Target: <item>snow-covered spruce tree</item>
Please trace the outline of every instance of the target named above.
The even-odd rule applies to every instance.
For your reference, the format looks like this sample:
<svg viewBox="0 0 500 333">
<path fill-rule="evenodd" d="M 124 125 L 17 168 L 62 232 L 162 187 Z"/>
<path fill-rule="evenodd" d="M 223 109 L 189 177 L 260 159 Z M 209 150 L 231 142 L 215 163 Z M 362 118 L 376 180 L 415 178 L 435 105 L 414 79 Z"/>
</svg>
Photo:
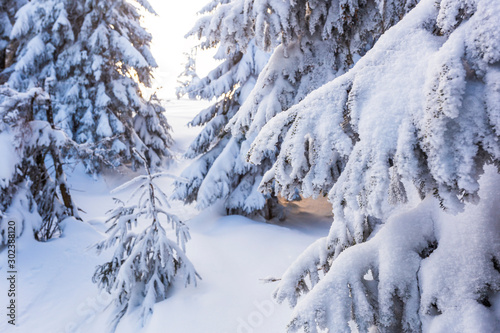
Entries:
<svg viewBox="0 0 500 333">
<path fill-rule="evenodd" d="M 156 302 L 164 300 L 168 289 L 176 277 L 182 279 L 185 286 L 191 283 L 196 284 L 196 279 L 200 278 L 185 253 L 185 244 L 190 238 L 187 226 L 176 216 L 167 212 L 164 208 L 168 206 L 167 196 L 156 183 L 156 179 L 170 175 L 162 173 L 151 174 L 147 158 L 134 149 L 134 153 L 143 161 L 146 171 L 146 175 L 137 177 L 114 190 L 116 192 L 135 186 L 129 201 L 134 199 L 135 203 L 128 205 L 116 198 L 118 207 L 110 211 L 108 221 L 111 225 L 107 232 L 110 236 L 96 246 L 99 252 L 106 248 L 115 247 L 114 254 L 110 261 L 98 266 L 93 278 L 94 283 L 114 296 L 116 306 L 113 324 L 115 328 L 122 317 L 129 311 L 134 310 L 139 303 L 142 325 L 146 323 L 153 311 L 153 307 Z M 164 227 L 165 223 L 170 224 L 176 233 L 177 243 L 167 237 Z M 137 226 L 138 221 L 150 223 L 146 228 L 138 233 L 131 230 Z"/>
<path fill-rule="evenodd" d="M 154 13 L 147 1 L 140 1 L 140 5 L 127 1 L 96 1 L 36 0 L 27 3 L 17 11 L 10 38 L 10 48 L 15 51 L 15 58 L 2 75 L 8 77 L 10 87 L 24 92 L 28 86 L 39 86 L 43 83 L 38 77 L 50 78 L 50 92 L 53 103 L 55 125 L 63 130 L 77 142 L 82 144 L 77 154 L 85 161 L 89 172 L 98 171 L 103 165 L 116 166 L 122 163 L 136 165 L 132 152 L 132 147 L 148 152 L 151 165 L 159 165 L 163 159 L 170 156 L 168 148 L 172 140 L 169 133 L 170 128 L 163 114 L 164 110 L 155 96 L 145 100 L 139 88 L 139 84 L 150 85 L 152 69 L 156 64 L 149 50 L 151 35 L 140 26 L 139 5 Z M 24 62 L 49 63 L 41 72 L 30 73 Z"/>
<path fill-rule="evenodd" d="M 63 167 L 63 160 L 60 151 L 72 145 L 71 140 L 61 131 L 54 128 L 53 123 L 50 97 L 42 88 L 33 88 L 24 93 L 20 93 L 7 87 L 0 87 L 0 92 L 3 101 L 0 105 L 0 144 L 9 146 L 3 147 L 1 151 L 9 152 L 5 158 L 0 185 L 0 244 L 5 244 L 7 240 L 7 220 L 14 220 L 17 224 L 17 236 L 24 232 L 29 232 L 31 227 L 37 240 L 44 241 L 60 235 L 61 231 L 59 223 L 67 217 L 73 216 L 78 218 L 78 211 L 71 197 Z M 47 120 L 36 120 L 34 115 L 44 111 Z"/>
<path fill-rule="evenodd" d="M 220 152 L 203 154 L 210 163 L 199 163 L 197 171 L 189 184 L 183 186 L 180 197 L 187 198 L 190 193 L 195 194 L 199 205 L 205 207 L 221 197 L 229 211 L 248 214 L 260 211 L 269 211 L 268 206 L 276 204 L 276 197 L 271 189 L 265 196 L 259 192 L 258 186 L 266 171 L 270 169 L 277 154 L 268 154 L 257 166 L 247 162 L 247 153 L 254 139 L 264 124 L 274 116 L 296 104 L 312 91 L 346 71 L 371 48 L 380 35 L 413 7 L 416 1 L 295 1 L 291 2 L 275 1 L 235 1 L 212 2 L 207 8 L 212 10 L 211 14 L 201 18 L 190 34 L 205 38 L 201 47 L 217 46 L 228 53 L 245 49 L 252 41 L 262 50 L 275 50 L 268 63 L 261 72 L 253 90 L 224 129 L 231 133 L 231 139 Z"/>
<path fill-rule="evenodd" d="M 239 50 L 229 54 L 224 54 L 224 49 L 219 47 L 219 54 L 215 57 L 223 61 L 219 66 L 202 79 L 197 76 L 193 61 L 193 56 L 189 57 L 184 76 L 188 79 L 178 90 L 178 95 L 185 95 L 193 99 L 215 100 L 214 104 L 200 112 L 188 125 L 193 126 L 205 126 L 200 133 L 191 144 L 185 154 L 185 158 L 198 158 L 181 175 L 188 180 L 175 183 L 176 189 L 173 197 L 190 203 L 196 200 L 198 209 L 202 209 L 212 204 L 219 198 L 227 198 L 226 203 L 227 212 L 233 214 L 249 214 L 254 209 L 248 209 L 246 202 L 251 200 L 248 196 L 255 181 L 255 173 L 244 160 L 238 158 L 240 137 L 234 137 L 224 129 L 228 122 L 239 109 L 255 85 L 258 76 L 269 59 L 269 54 L 258 49 L 255 44 L 251 41 L 244 52 Z M 260 212 L 269 217 L 270 213 Z M 221 182 L 220 177 L 228 177 Z M 215 165 L 216 160 L 221 161 Z M 222 161 L 227 164 L 221 165 Z"/>
<path fill-rule="evenodd" d="M 500 289 L 498 191 L 494 191 L 499 177 L 494 175 L 500 164 L 500 20 L 500 1 L 422 0 L 400 23 L 385 33 L 373 48 L 348 72 L 310 94 L 304 101 L 277 116 L 262 129 L 251 148 L 250 160 L 255 163 L 276 150 L 275 145 L 281 141 L 281 150 L 268 179 L 274 179 L 274 190 L 285 196 L 292 195 L 297 187 L 304 196 L 315 196 L 329 189 L 329 199 L 333 206 L 334 220 L 329 235 L 310 246 L 285 273 L 276 292 L 278 301 L 288 300 L 295 310 L 288 330 L 314 332 L 319 328 L 339 332 L 350 332 L 351 319 L 363 333 L 375 325 L 379 331 L 417 332 L 429 329 L 458 332 L 494 332 L 500 330 L 500 320 L 491 309 L 496 306 Z M 486 178 L 478 182 L 488 163 L 497 166 Z M 395 209 L 408 202 L 406 209 L 417 206 L 406 213 L 395 215 Z M 479 193 L 483 197 L 478 206 L 470 205 L 479 201 Z M 310 291 L 297 305 L 299 296 Z M 456 215 L 442 213 L 433 206 Z"/>
<path fill-rule="evenodd" d="M 5 86 L 22 93 L 34 88 L 42 88 L 50 97 L 53 108 L 58 102 L 54 99 L 57 81 L 57 73 L 56 63 L 58 55 L 73 42 L 74 38 L 71 25 L 67 18 L 67 14 L 63 0 L 52 1 L 44 0 L 38 0 L 24 3 L 15 13 L 14 25 L 10 28 L 9 41 L 7 47 L 11 52 L 9 60 L 3 74 L 7 78 Z M 33 114 L 33 119 L 41 119 L 48 120 L 42 107 L 40 114 Z M 33 111 L 37 111 L 36 107 Z"/>
<path fill-rule="evenodd" d="M 151 36 L 140 24 L 139 6 L 154 14 L 154 11 L 146 0 L 137 1 L 115 0 L 92 0 L 90 1 L 67 1 L 66 5 L 75 36 L 75 43 L 59 55 L 57 61 L 59 88 L 57 96 L 58 100 L 55 119 L 57 125 L 64 129 L 76 142 L 88 147 L 80 151 L 89 172 L 99 171 L 103 165 L 113 166 L 132 163 L 133 168 L 139 163 L 131 152 L 133 147 L 144 153 L 151 166 L 158 166 L 164 158 L 171 157 L 168 148 L 172 142 L 169 132 L 170 128 L 163 114 L 164 110 L 155 96 L 145 100 L 141 92 L 139 84 L 149 87 L 152 79 L 152 69 L 157 66 L 149 48 Z"/>
<path fill-rule="evenodd" d="M 9 66 L 2 71 L 2 78 L 9 78 L 0 88 L 0 99 L 1 131 L 5 138 L 9 137 L 12 142 L 4 141 L 3 145 L 14 143 L 12 158 L 7 160 L 9 172 L 3 176 L 1 202 L 2 219 L 7 218 L 18 219 L 23 225 L 19 232 L 28 227 L 25 223 L 31 223 L 37 239 L 44 240 L 57 236 L 60 232 L 59 222 L 67 216 L 78 216 L 67 185 L 63 168 L 62 150 L 71 147 L 71 141 L 62 132 L 57 130 L 54 121 L 53 102 L 53 93 L 55 82 L 55 58 L 59 49 L 72 42 L 73 36 L 68 21 L 63 19 L 66 16 L 62 1 L 32 1 L 19 8 L 15 15 L 15 25 L 4 28 L 11 30 L 7 47 L 9 60 L 4 63 Z M 13 11 L 21 2 L 15 2 L 7 16 L 11 19 Z"/>
</svg>

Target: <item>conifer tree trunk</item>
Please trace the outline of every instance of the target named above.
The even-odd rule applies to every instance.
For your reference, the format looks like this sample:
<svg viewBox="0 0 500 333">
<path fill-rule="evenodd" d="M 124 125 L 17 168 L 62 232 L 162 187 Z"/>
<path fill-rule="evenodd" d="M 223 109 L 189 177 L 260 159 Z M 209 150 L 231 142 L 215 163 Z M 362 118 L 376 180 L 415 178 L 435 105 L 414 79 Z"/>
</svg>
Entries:
<svg viewBox="0 0 500 333">
<path fill-rule="evenodd" d="M 0 73 L 5 69 L 6 57 L 6 49 L 2 49 L 1 51 L 0 49 Z"/>
<path fill-rule="evenodd" d="M 58 184 L 62 199 L 67 212 L 70 216 L 74 216 L 79 219 L 78 215 L 74 208 L 73 201 L 71 195 L 67 186 L 64 172 L 62 159 L 60 151 L 56 146 L 52 146 L 49 151 L 51 155 L 54 164 L 55 174 L 55 178 L 56 184 Z M 55 129 L 54 122 L 54 118 L 52 105 L 51 98 L 47 104 L 46 114 L 47 120 L 53 129 Z M 42 163 L 44 162 L 42 159 Z"/>
</svg>

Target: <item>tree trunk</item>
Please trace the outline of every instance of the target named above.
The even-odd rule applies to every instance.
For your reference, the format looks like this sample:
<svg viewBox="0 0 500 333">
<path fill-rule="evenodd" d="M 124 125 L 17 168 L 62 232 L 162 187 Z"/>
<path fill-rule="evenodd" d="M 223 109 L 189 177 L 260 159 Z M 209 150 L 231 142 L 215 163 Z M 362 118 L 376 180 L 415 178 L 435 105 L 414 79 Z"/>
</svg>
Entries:
<svg viewBox="0 0 500 333">
<path fill-rule="evenodd" d="M 65 206 L 68 214 L 77 218 L 80 219 L 77 212 L 77 209 L 73 203 L 69 189 L 66 183 L 66 179 L 63 168 L 63 164 L 61 160 L 61 156 L 60 152 L 58 148 L 52 146 L 50 148 L 50 152 L 54 164 L 55 174 L 55 181 L 59 188 L 64 206 Z M 53 111 L 51 102 L 50 98 L 47 104 L 46 114 L 47 120 L 50 124 L 53 130 L 54 128 L 55 130 Z"/>
</svg>

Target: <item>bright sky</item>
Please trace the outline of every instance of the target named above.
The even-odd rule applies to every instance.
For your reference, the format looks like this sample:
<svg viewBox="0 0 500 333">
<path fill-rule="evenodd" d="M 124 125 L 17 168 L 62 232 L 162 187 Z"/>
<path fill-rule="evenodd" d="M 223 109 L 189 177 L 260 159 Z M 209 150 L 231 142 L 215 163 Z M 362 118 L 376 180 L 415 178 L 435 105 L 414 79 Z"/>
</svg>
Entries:
<svg viewBox="0 0 500 333">
<path fill-rule="evenodd" d="M 179 0 L 175 1 L 161 0 L 148 0 L 159 16 L 155 17 L 148 15 L 145 20 L 146 28 L 153 34 L 152 51 L 159 67 L 155 72 L 155 77 L 158 85 L 162 87 L 159 93 L 159 97 L 164 98 L 174 98 L 178 75 L 183 71 L 186 60 L 184 53 L 189 53 L 192 47 L 197 44 L 197 40 L 191 37 L 188 40 L 184 38 L 185 34 L 193 27 L 198 17 L 197 12 L 207 4 L 210 0 Z M 201 57 L 197 61 L 197 70 L 199 75 L 204 75 L 210 70 L 214 68 L 215 63 L 211 58 L 213 52 L 206 51 L 202 53 Z"/>
</svg>

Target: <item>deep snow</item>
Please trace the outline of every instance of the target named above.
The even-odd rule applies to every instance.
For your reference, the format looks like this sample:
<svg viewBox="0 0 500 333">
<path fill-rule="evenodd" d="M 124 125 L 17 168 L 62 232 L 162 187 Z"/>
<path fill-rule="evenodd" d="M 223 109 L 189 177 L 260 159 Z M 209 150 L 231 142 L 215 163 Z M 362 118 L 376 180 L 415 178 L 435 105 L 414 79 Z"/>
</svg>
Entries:
<svg viewBox="0 0 500 333">
<path fill-rule="evenodd" d="M 202 278 L 197 287 L 174 286 L 166 300 L 156 304 L 150 322 L 142 329 L 136 312 L 126 316 L 118 326 L 117 332 L 221 333 L 284 332 L 292 311 L 285 305 L 276 305 L 271 297 L 276 285 L 262 283 L 260 279 L 272 276 L 279 277 L 297 256 L 316 239 L 327 235 L 331 220 L 324 202 L 317 203 L 305 201 L 288 206 L 289 218 L 282 223 L 272 224 L 254 221 L 240 216 L 223 216 L 223 208 L 216 206 L 198 213 L 192 206 L 185 206 L 180 202 L 171 202 L 171 210 L 189 225 L 192 238 L 187 244 L 187 253 Z M 91 246 L 105 237 L 105 214 L 113 205 L 111 190 L 132 177 L 132 173 L 110 174 L 94 179 L 83 173 L 82 168 L 76 167 L 69 175 L 75 201 L 82 210 L 81 216 L 85 221 L 65 220 L 63 237 L 44 243 L 36 242 L 28 231 L 17 242 L 17 324 L 15 328 L 8 324 L 4 314 L 0 323 L 0 332 L 44 333 L 89 332 L 106 332 L 110 318 L 108 304 L 111 297 L 100 293 L 91 280 L 96 265 L 103 264 L 111 254 L 111 250 L 98 256 Z M 172 149 L 179 159 L 170 166 L 169 172 L 176 175 L 190 162 L 179 158 L 199 129 L 185 127 L 187 123 L 206 103 L 181 100 L 167 103 L 167 117 L 174 130 L 175 145 Z M 7 305 L 6 250 L 0 252 L 0 303 L 4 313 Z M 164 180 L 164 190 L 169 193 L 171 180 Z M 315 215 L 306 211 L 321 212 Z"/>
</svg>

